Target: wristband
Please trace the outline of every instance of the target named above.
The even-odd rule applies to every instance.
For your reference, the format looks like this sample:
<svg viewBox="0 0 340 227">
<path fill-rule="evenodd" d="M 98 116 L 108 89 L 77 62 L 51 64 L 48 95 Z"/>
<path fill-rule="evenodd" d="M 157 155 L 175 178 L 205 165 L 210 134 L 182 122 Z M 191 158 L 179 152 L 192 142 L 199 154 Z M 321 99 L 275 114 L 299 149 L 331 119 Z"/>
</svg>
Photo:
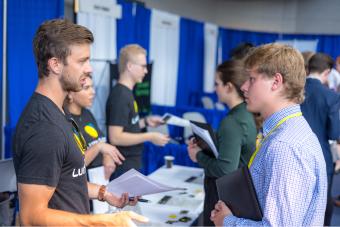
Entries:
<svg viewBox="0 0 340 227">
<path fill-rule="evenodd" d="M 106 191 L 106 186 L 105 185 L 101 185 L 99 189 L 98 196 L 98 200 L 101 201 L 105 201 L 104 195 Z"/>
<path fill-rule="evenodd" d="M 144 118 L 145 127 L 149 126 L 148 122 L 147 121 L 147 117 Z"/>
</svg>

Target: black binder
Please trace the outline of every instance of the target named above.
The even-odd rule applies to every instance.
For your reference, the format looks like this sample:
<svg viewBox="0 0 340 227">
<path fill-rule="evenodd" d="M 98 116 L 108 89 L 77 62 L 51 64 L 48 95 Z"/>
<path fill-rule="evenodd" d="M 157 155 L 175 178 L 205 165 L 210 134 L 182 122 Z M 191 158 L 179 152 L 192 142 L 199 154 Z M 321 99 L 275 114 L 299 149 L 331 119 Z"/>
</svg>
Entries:
<svg viewBox="0 0 340 227">
<path fill-rule="evenodd" d="M 194 132 L 195 141 L 205 154 L 213 158 L 216 158 L 213 151 L 212 150 L 206 142 L 196 134 Z M 216 148 L 217 148 L 217 140 L 216 135 L 212 128 L 209 124 L 205 123 L 198 122 L 194 121 L 189 121 L 199 127 L 204 129 L 208 131 L 211 138 Z"/>
<path fill-rule="evenodd" d="M 255 189 L 253 183 L 248 167 L 245 166 L 227 175 L 221 177 L 216 180 L 216 183 L 218 194 L 219 199 L 223 201 L 229 207 L 235 217 L 250 219 L 257 221 L 261 221 L 263 216 L 261 208 L 259 204 Z"/>
</svg>

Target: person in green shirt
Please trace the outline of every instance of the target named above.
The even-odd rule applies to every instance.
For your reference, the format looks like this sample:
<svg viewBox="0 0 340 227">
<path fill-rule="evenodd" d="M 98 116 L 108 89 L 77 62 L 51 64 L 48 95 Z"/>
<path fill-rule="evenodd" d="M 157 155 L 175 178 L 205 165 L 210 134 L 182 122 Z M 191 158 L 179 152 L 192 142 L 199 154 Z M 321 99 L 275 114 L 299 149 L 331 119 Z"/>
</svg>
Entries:
<svg viewBox="0 0 340 227">
<path fill-rule="evenodd" d="M 218 158 L 213 158 L 205 154 L 192 138 L 189 143 L 188 152 L 191 160 L 198 163 L 204 169 L 205 173 L 204 185 L 205 193 L 203 216 L 204 226 L 214 226 L 210 219 L 210 215 L 218 199 L 217 191 L 215 182 L 217 178 L 221 177 L 234 171 L 238 168 L 248 164 L 250 158 L 255 148 L 256 136 L 257 132 L 253 114 L 247 111 L 243 94 L 239 87 L 248 79 L 242 60 L 230 60 L 223 63 L 217 67 L 215 81 L 215 88 L 219 101 L 226 104 L 230 110 L 227 116 L 220 123 L 217 133 L 217 148 L 219 153 Z"/>
</svg>

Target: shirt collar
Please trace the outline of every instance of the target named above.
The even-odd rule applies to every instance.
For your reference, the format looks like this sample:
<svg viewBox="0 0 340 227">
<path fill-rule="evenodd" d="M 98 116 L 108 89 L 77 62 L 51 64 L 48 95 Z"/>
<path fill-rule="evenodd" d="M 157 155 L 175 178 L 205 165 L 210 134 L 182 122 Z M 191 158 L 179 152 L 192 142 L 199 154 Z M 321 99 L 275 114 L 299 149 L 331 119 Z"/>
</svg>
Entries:
<svg viewBox="0 0 340 227">
<path fill-rule="evenodd" d="M 321 78 L 318 76 L 314 74 L 309 74 L 307 77 L 307 79 L 315 79 L 321 82 L 322 82 Z"/>
<path fill-rule="evenodd" d="M 292 114 L 296 113 L 301 112 L 300 105 L 296 104 L 282 109 L 279 111 L 274 113 L 268 118 L 264 121 L 263 126 L 263 135 L 264 137 L 278 124 L 280 120 Z"/>
</svg>

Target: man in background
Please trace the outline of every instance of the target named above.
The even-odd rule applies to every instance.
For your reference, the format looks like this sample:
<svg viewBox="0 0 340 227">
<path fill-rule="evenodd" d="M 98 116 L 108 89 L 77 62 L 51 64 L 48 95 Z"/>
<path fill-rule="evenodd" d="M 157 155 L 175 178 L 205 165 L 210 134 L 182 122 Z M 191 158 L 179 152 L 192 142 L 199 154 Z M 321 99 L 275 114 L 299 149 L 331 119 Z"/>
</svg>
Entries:
<svg viewBox="0 0 340 227">
<path fill-rule="evenodd" d="M 308 70 L 309 74 L 306 81 L 305 90 L 305 100 L 301 105 L 301 109 L 303 114 L 319 141 L 322 148 L 324 158 L 326 162 L 328 182 L 328 199 L 324 225 L 328 226 L 331 224 L 331 220 L 333 208 L 333 204 L 331 194 L 332 183 L 334 170 L 332 154 L 330 148 L 329 140 L 338 140 L 340 137 L 340 121 L 339 117 L 340 103 L 340 95 L 325 86 L 327 82 L 329 74 L 333 66 L 333 61 L 331 57 L 322 53 L 315 53 L 310 59 L 308 63 Z"/>
<path fill-rule="evenodd" d="M 117 178 L 124 173 L 133 168 L 140 170 L 142 166 L 142 160 L 143 143 L 149 141 L 157 145 L 164 146 L 169 140 L 169 136 L 156 132 L 141 132 L 141 129 L 147 126 L 155 127 L 162 123 L 163 123 L 160 117 L 154 116 L 150 116 L 140 119 L 138 112 L 138 106 L 133 94 L 133 89 L 136 83 L 141 83 L 147 72 L 146 50 L 135 44 L 124 46 L 120 51 L 118 68 L 120 73 L 118 82 L 112 89 L 106 104 L 106 117 L 108 132 L 108 138 L 110 143 L 117 146 L 118 150 L 122 153 L 125 158 L 125 160 L 123 164 L 117 167 L 116 171 L 112 174 L 111 179 Z"/>
</svg>

